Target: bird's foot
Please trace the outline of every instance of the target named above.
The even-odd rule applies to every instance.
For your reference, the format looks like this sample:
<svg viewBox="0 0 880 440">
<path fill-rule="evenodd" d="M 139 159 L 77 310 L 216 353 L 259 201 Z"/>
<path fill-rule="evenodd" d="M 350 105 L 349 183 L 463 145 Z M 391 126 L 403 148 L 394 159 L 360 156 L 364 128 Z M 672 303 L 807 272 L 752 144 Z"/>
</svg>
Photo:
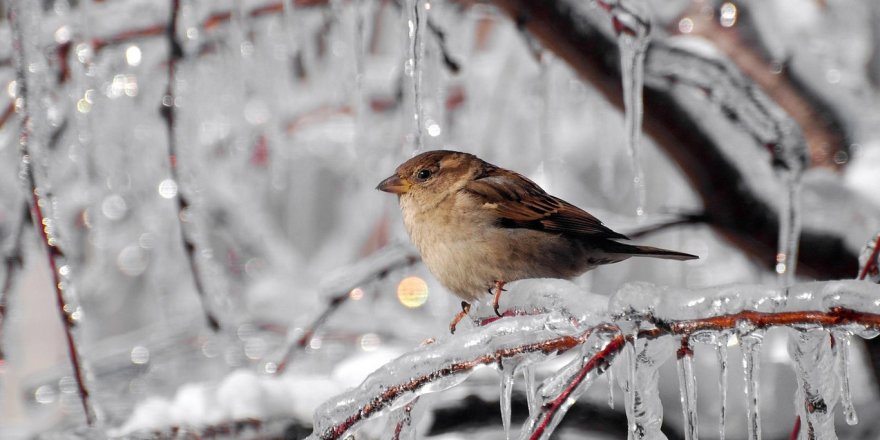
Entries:
<svg viewBox="0 0 880 440">
<path fill-rule="evenodd" d="M 495 285 L 494 294 L 492 304 L 494 311 L 498 317 L 502 317 L 502 315 L 499 311 L 499 305 L 500 297 L 502 292 L 507 290 L 503 288 L 506 282 L 501 280 L 496 280 Z"/>
<path fill-rule="evenodd" d="M 462 308 L 461 312 L 457 313 L 453 319 L 450 324 L 450 333 L 453 334 L 455 333 L 455 330 L 460 321 L 466 317 L 470 310 L 470 304 L 465 301 L 461 301 L 461 308 Z"/>
</svg>

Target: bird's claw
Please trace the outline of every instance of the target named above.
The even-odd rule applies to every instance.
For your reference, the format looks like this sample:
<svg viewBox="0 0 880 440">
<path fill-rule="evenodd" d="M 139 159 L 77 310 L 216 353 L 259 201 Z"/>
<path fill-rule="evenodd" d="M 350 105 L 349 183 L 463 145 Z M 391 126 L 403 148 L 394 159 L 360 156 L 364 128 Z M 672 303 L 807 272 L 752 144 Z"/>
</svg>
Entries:
<svg viewBox="0 0 880 440">
<path fill-rule="evenodd" d="M 466 317 L 469 312 L 470 308 L 470 304 L 465 301 L 461 301 L 461 306 L 462 310 L 458 313 L 454 317 L 449 326 L 451 334 L 454 334 L 457 326 L 460 321 Z"/>
</svg>

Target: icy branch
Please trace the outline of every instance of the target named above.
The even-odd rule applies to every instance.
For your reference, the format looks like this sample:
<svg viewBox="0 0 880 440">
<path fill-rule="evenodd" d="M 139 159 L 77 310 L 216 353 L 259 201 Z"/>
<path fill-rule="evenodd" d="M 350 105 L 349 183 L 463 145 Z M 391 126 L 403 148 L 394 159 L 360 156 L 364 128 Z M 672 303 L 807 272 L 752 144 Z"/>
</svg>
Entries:
<svg viewBox="0 0 880 440">
<path fill-rule="evenodd" d="M 20 171 L 27 192 L 26 196 L 34 225 L 40 237 L 40 243 L 46 255 L 51 273 L 57 307 L 63 326 L 68 354 L 86 422 L 90 426 L 96 422 L 95 410 L 92 405 L 84 367 L 74 333 L 74 327 L 78 324 L 81 313 L 72 301 L 71 268 L 61 245 L 52 211 L 54 200 L 48 195 L 47 186 L 38 186 L 35 168 L 37 162 L 32 151 L 32 143 L 43 144 L 48 125 L 31 99 L 29 87 L 37 82 L 29 72 L 28 66 L 33 65 L 38 46 L 33 37 L 26 32 L 25 28 L 39 26 L 39 7 L 25 2 L 19 2 L 10 12 L 10 23 L 13 29 L 13 45 L 15 52 L 16 81 L 19 85 L 20 109 L 20 133 L 19 137 Z"/>
<path fill-rule="evenodd" d="M 703 200 L 707 222 L 736 246 L 769 265 L 775 266 L 779 242 L 780 216 L 772 201 L 766 197 L 767 184 L 753 177 L 753 162 L 736 162 L 731 153 L 742 150 L 739 141 L 716 136 L 702 105 L 699 116 L 693 112 L 693 103 L 687 104 L 697 90 L 719 106 L 717 119 L 724 119 L 742 128 L 755 140 L 756 146 L 769 152 L 770 159 L 781 168 L 801 169 L 807 157 L 797 125 L 734 66 L 716 56 L 706 56 L 697 51 L 660 42 L 650 44 L 646 53 L 644 104 L 645 130 L 679 166 Z M 495 0 L 496 4 L 546 47 L 564 60 L 617 107 L 622 108 L 620 67 L 617 61 L 618 48 L 611 31 L 603 32 L 601 24 L 608 16 L 596 17 L 597 11 L 570 1 L 533 2 L 518 0 Z M 814 213 L 805 209 L 803 222 L 806 226 L 800 240 L 800 248 L 807 250 L 799 258 L 801 270 L 814 276 L 839 279 L 851 277 L 857 267 L 856 257 L 845 241 L 844 232 L 809 228 Z M 700 82 L 679 88 L 678 82 L 694 80 L 670 61 L 680 55 L 704 74 L 717 79 L 708 83 Z M 858 204 L 848 204 L 846 209 L 863 210 Z M 687 88 L 691 93 L 681 94 L 681 88 Z M 669 69 L 678 72 L 669 77 Z"/>
<path fill-rule="evenodd" d="M 791 328 L 803 336 L 793 352 L 801 363 L 795 371 L 801 381 L 811 425 L 833 430 L 824 414 L 829 413 L 836 401 L 834 385 L 819 381 L 805 362 L 813 358 L 813 335 L 827 342 L 831 330 L 850 332 L 870 338 L 880 329 L 880 287 L 867 282 L 845 281 L 799 284 L 786 288 L 769 288 L 765 286 L 733 286 L 693 291 L 636 283 L 626 285 L 607 301 L 607 309 L 600 311 L 600 298 L 567 286 L 558 280 L 527 280 L 510 284 L 508 316 L 493 320 L 476 319 L 482 326 L 457 334 L 404 355 L 375 371 L 358 387 L 329 401 L 316 410 L 314 439 L 338 439 L 365 421 L 404 406 L 423 393 L 438 392 L 460 384 L 477 368 L 486 365 L 505 369 L 552 358 L 565 351 L 582 350 L 569 364 L 545 380 L 538 390 L 537 409 L 525 424 L 520 439 L 548 438 L 567 410 L 582 392 L 614 362 L 636 362 L 635 373 L 624 381 L 629 390 L 628 415 L 634 438 L 650 437 L 659 432 L 663 412 L 656 397 L 656 369 L 675 350 L 668 343 L 674 338 L 682 340 L 678 358 L 691 358 L 690 340 L 707 341 L 735 332 L 757 354 L 764 329 L 775 327 Z M 685 412 L 696 434 L 695 383 L 682 386 L 689 409 Z M 750 398 L 751 420 L 759 437 L 757 394 Z M 630 344 L 637 347 L 632 356 L 618 356 Z M 759 358 L 752 356 L 747 368 L 757 372 Z M 619 331 L 637 324 L 635 338 Z M 691 369 L 684 365 L 684 374 Z"/>
</svg>

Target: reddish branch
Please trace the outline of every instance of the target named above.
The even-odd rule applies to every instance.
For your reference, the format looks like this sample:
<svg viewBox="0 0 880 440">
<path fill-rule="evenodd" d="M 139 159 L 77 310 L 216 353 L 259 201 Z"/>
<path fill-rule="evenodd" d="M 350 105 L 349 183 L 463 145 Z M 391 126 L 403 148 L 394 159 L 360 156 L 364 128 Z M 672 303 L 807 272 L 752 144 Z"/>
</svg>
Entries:
<svg viewBox="0 0 880 440">
<path fill-rule="evenodd" d="M 699 10 L 703 5 L 693 7 L 688 13 L 694 24 L 692 35 L 697 35 L 709 40 L 718 48 L 798 123 L 802 130 L 810 151 L 811 163 L 815 166 L 839 168 L 841 164 L 835 163 L 835 154 L 839 152 L 847 153 L 849 143 L 842 128 L 842 124 L 834 113 L 826 110 L 828 106 L 806 88 L 790 69 L 783 68 L 780 72 L 773 68 L 763 47 L 754 47 L 760 44 L 756 38 L 747 38 L 743 35 L 754 35 L 758 32 L 747 5 L 741 2 L 737 4 L 737 14 L 736 25 L 728 27 L 721 26 L 716 15 L 702 14 Z M 677 31 L 677 21 L 673 31 Z"/>
<path fill-rule="evenodd" d="M 880 257 L 880 234 L 878 234 L 875 240 L 874 244 L 873 249 L 865 265 L 861 270 L 858 276 L 858 280 L 864 280 L 870 274 L 874 274 L 879 272 L 880 270 L 878 267 L 878 257 Z"/>
<path fill-rule="evenodd" d="M 644 129 L 681 169 L 693 188 L 702 199 L 708 223 L 735 245 L 771 268 L 775 263 L 778 243 L 779 217 L 775 209 L 744 185 L 744 174 L 726 156 L 720 140 L 714 138 L 670 92 L 661 88 L 648 86 L 644 90 Z M 572 9 L 566 0 L 537 2 L 526 0 L 492 0 L 520 26 L 565 61 L 585 80 L 591 83 L 610 102 L 622 110 L 622 89 L 617 44 L 613 39 L 596 28 Z M 805 230 L 801 236 L 799 269 L 807 275 L 823 279 L 842 279 L 851 277 L 858 269 L 857 256 L 847 248 L 842 237 L 821 231 Z M 651 46 L 646 56 L 651 57 Z"/>
<path fill-rule="evenodd" d="M 553 400 L 542 406 L 538 423 L 531 433 L 530 440 L 539 440 L 558 412 L 563 408 L 563 404 L 568 400 L 571 395 L 583 381 L 589 373 L 601 366 L 610 364 L 611 360 L 621 351 L 625 344 L 626 338 L 622 335 L 617 335 L 601 350 L 588 361 L 566 386 L 560 394 L 556 396 Z M 598 372 L 601 374 L 603 369 Z"/>
<path fill-rule="evenodd" d="M 24 40 L 26 32 L 22 29 L 18 9 L 13 8 L 10 12 L 9 19 L 14 34 L 13 45 L 16 63 L 16 79 L 18 90 L 18 95 L 22 100 L 20 123 L 19 149 L 21 158 L 21 171 L 29 192 L 27 197 L 32 219 L 41 239 L 41 244 L 46 253 L 52 277 L 58 311 L 64 328 L 65 340 L 74 376 L 87 424 L 91 426 L 95 421 L 95 415 L 92 407 L 79 352 L 73 333 L 76 322 L 71 305 L 67 303 L 64 290 L 66 287 L 60 271 L 62 267 L 66 267 L 66 257 L 59 245 L 58 239 L 53 229 L 52 222 L 43 212 L 43 206 L 50 206 L 52 202 L 48 195 L 39 190 L 36 180 L 32 156 L 30 150 L 30 105 L 26 67 L 28 60 Z"/>
<path fill-rule="evenodd" d="M 356 424 L 369 418 L 376 413 L 386 408 L 395 400 L 404 394 L 414 392 L 429 384 L 444 378 L 468 371 L 480 365 L 491 365 L 508 358 L 517 357 L 527 353 L 542 353 L 547 354 L 566 351 L 573 348 L 585 341 L 592 332 L 588 331 L 576 337 L 564 336 L 530 344 L 501 349 L 472 359 L 455 362 L 430 373 L 414 377 L 402 384 L 390 385 L 381 393 L 341 423 L 331 427 L 319 434 L 319 438 L 326 440 L 341 438 L 343 434 Z"/>
<path fill-rule="evenodd" d="M 167 127 L 169 169 L 172 179 L 178 186 L 176 197 L 179 223 L 182 243 L 191 272 L 195 288 L 200 300 L 202 309 L 209 327 L 214 331 L 219 331 L 220 327 L 219 321 L 209 309 L 201 273 L 198 266 L 195 243 L 188 233 L 186 218 L 190 204 L 181 189 L 181 181 L 177 166 L 178 156 L 175 132 L 175 77 L 176 65 L 183 57 L 183 50 L 177 35 L 177 28 L 180 5 L 180 0 L 172 0 L 172 5 L 169 22 L 164 29 L 170 47 L 167 68 L 168 81 L 165 94 L 159 108 Z"/>
<path fill-rule="evenodd" d="M 565 352 L 582 344 L 595 332 L 612 333 L 613 337 L 594 355 L 584 365 L 571 379 L 558 395 L 554 396 L 542 405 L 529 434 L 530 439 L 539 439 L 551 424 L 554 417 L 560 417 L 565 409 L 565 403 L 591 372 L 602 374 L 615 356 L 625 345 L 626 337 L 615 330 L 614 326 L 603 324 L 586 331 L 575 337 L 571 336 L 560 337 L 513 347 L 504 348 L 469 359 L 456 362 L 398 384 L 389 384 L 377 395 L 342 421 L 318 434 L 322 440 L 338 439 L 357 424 L 391 405 L 394 401 L 407 393 L 416 392 L 424 386 L 447 377 L 468 371 L 480 365 L 489 365 L 528 353 L 541 353 L 548 354 Z M 681 336 L 684 342 L 697 331 L 724 331 L 737 329 L 739 323 L 747 322 L 755 328 L 784 327 L 792 328 L 802 325 L 820 325 L 826 328 L 856 324 L 875 329 L 880 329 L 880 315 L 838 307 L 827 312 L 809 311 L 769 313 L 746 311 L 735 314 L 688 320 L 665 321 L 649 320 L 657 327 L 639 332 L 638 338 L 653 339 L 669 335 Z M 690 355 L 687 351 L 681 355 Z"/>
<path fill-rule="evenodd" d="M 410 426 L 412 422 L 412 411 L 419 400 L 417 396 L 417 398 L 405 405 L 401 419 L 396 423 L 394 431 L 392 436 L 392 440 L 400 440 L 401 435 L 406 427 Z"/>
</svg>

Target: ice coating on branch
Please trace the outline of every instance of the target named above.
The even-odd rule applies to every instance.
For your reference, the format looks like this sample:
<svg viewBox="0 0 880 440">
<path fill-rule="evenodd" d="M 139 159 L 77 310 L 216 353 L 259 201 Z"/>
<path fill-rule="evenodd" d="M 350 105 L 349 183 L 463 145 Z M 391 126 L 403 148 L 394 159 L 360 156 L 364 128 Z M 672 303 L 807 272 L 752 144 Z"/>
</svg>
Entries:
<svg viewBox="0 0 880 440">
<path fill-rule="evenodd" d="M 624 393 L 629 427 L 628 439 L 667 439 L 661 431 L 663 416 L 663 411 L 658 388 L 659 368 L 675 351 L 672 338 L 664 337 L 656 340 L 639 339 L 636 344 L 635 361 L 630 358 L 621 359 L 615 364 L 628 369 L 630 363 L 635 363 L 635 376 L 632 393 Z M 620 383 L 622 375 L 618 369 L 617 377 Z"/>
<path fill-rule="evenodd" d="M 365 420 L 399 407 L 421 394 L 440 391 L 453 387 L 466 379 L 476 368 L 484 366 L 495 366 L 499 363 L 554 355 L 558 350 L 571 348 L 577 345 L 577 337 L 583 332 L 566 314 L 556 311 L 534 315 L 506 317 L 488 325 L 468 330 L 461 329 L 455 335 L 426 346 L 420 347 L 386 364 L 368 376 L 360 386 L 329 400 L 315 411 L 314 432 L 310 438 L 332 439 L 339 438 Z"/>
<path fill-rule="evenodd" d="M 419 399 L 418 397 L 405 405 L 393 411 L 388 420 L 390 427 L 388 431 L 392 433 L 391 440 L 415 440 L 417 437 L 416 426 L 420 417 L 425 413 L 425 405 L 419 405 Z"/>
<path fill-rule="evenodd" d="M 761 344 L 763 337 L 763 330 L 740 330 L 740 337 L 741 345 L 743 356 L 743 363 L 745 387 L 746 411 L 748 438 L 751 440 L 761 440 L 761 425 L 759 409 L 758 383 L 760 362 Z"/>
<path fill-rule="evenodd" d="M 697 401 L 696 380 L 693 361 L 693 353 L 692 344 L 689 338 L 684 338 L 678 354 L 677 367 L 680 391 L 680 398 L 683 415 L 685 440 L 696 440 L 698 436 Z"/>
<path fill-rule="evenodd" d="M 623 338 L 618 332 L 596 331 L 581 346 L 579 355 L 556 373 L 545 380 L 538 390 L 539 410 L 531 414 L 521 431 L 520 440 L 549 439 L 569 408 L 589 387 L 608 366 L 620 351 L 623 345 Z"/>
<path fill-rule="evenodd" d="M 858 278 L 861 279 L 865 279 L 876 283 L 880 283 L 880 232 L 873 239 L 869 240 L 861 252 L 859 258 L 859 262 L 860 268 Z"/>
<path fill-rule="evenodd" d="M 828 332 L 822 329 L 795 332 L 789 339 L 789 352 L 793 361 L 798 384 L 794 404 L 801 421 L 801 438 L 836 439 L 833 410 L 838 398 L 839 389 L 834 369 L 833 356 Z"/>
<path fill-rule="evenodd" d="M 504 314 L 521 315 L 550 312 L 559 312 L 584 325 L 592 325 L 598 323 L 605 314 L 608 303 L 607 297 L 588 292 L 567 280 L 546 278 L 548 279 L 527 279 L 515 281 L 505 285 L 506 291 L 501 295 L 499 311 Z M 497 317 L 492 309 L 484 304 L 473 304 L 471 315 L 481 319 L 493 320 Z"/>
<path fill-rule="evenodd" d="M 761 146 L 768 150 L 774 167 L 790 170 L 798 176 L 808 163 L 809 155 L 803 136 L 795 121 L 728 60 L 702 39 L 692 37 L 680 36 L 653 43 L 645 61 L 645 82 L 667 88 L 677 85 L 684 85 L 701 91 L 727 115 L 729 119 L 735 122 Z"/>
<path fill-rule="evenodd" d="M 778 247 L 775 269 L 779 276 L 779 285 L 791 285 L 794 281 L 801 224 L 801 178 L 809 157 L 807 144 L 797 123 L 749 79 L 731 62 L 703 41 L 693 37 L 675 37 L 652 45 L 652 49 L 646 60 L 646 82 L 668 88 L 674 85 L 684 85 L 703 92 L 709 100 L 716 104 L 729 120 L 737 124 L 762 148 L 768 150 L 773 168 L 778 171 L 786 190 L 780 206 Z"/>
<path fill-rule="evenodd" d="M 835 342 L 835 367 L 840 383 L 840 396 L 844 414 L 847 424 L 852 425 L 858 424 L 858 416 L 853 405 L 849 375 L 850 355 L 850 351 L 852 334 L 844 331 L 836 331 L 832 333 Z"/>
<path fill-rule="evenodd" d="M 762 285 L 733 285 L 693 290 L 637 282 L 625 284 L 609 299 L 609 313 L 613 316 L 651 316 L 662 321 L 692 320 L 715 316 L 735 314 L 745 311 L 770 312 L 829 311 L 835 307 L 843 307 L 868 313 L 880 313 L 880 288 L 874 284 L 851 280 L 802 283 L 787 287 L 774 287 Z"/>
</svg>

